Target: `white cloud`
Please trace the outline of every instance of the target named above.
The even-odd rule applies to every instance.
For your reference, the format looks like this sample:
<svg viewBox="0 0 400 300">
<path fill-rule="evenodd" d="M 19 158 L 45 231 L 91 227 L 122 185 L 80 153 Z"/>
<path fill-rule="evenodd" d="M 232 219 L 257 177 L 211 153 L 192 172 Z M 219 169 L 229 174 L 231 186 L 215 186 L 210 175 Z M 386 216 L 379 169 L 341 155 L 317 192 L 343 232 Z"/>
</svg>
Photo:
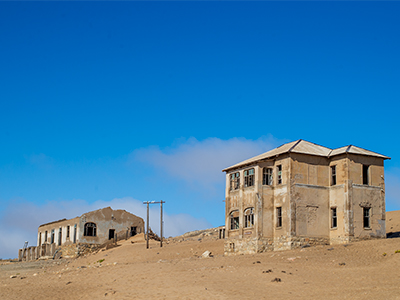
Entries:
<svg viewBox="0 0 400 300">
<path fill-rule="evenodd" d="M 43 205 L 37 205 L 26 201 L 18 200 L 10 203 L 2 212 L 3 215 L 0 220 L 0 258 L 10 258 L 17 257 L 18 249 L 22 247 L 25 241 L 29 241 L 29 245 L 36 245 L 37 237 L 37 230 L 40 225 L 49 222 L 65 218 L 69 219 L 81 215 L 86 212 L 109 206 L 115 209 L 123 209 L 136 215 L 141 217 L 146 221 L 147 212 L 146 207 L 141 201 L 128 197 L 123 198 L 116 198 L 110 201 L 99 200 L 93 203 L 89 203 L 83 200 L 59 201 L 50 201 Z M 164 236 L 176 236 L 192 230 L 203 229 L 213 227 L 210 223 L 204 219 L 198 219 L 186 214 L 182 214 L 172 215 L 164 213 Z M 154 232 L 159 233 L 160 217 L 159 205 L 155 204 L 150 206 L 150 226 Z"/>
<path fill-rule="evenodd" d="M 255 140 L 251 140 L 243 138 L 232 138 L 227 140 L 223 140 L 218 138 L 210 138 L 200 141 L 194 138 L 190 138 L 186 140 L 177 142 L 174 146 L 162 149 L 156 146 L 149 147 L 136 150 L 131 154 L 131 160 L 139 161 L 150 165 L 157 169 L 160 169 L 177 178 L 182 179 L 190 183 L 196 183 L 206 187 L 212 188 L 210 185 L 217 183 L 225 183 L 223 174 L 221 170 L 234 164 L 267 151 L 281 144 L 280 142 L 271 136 L 266 136 Z"/>
</svg>

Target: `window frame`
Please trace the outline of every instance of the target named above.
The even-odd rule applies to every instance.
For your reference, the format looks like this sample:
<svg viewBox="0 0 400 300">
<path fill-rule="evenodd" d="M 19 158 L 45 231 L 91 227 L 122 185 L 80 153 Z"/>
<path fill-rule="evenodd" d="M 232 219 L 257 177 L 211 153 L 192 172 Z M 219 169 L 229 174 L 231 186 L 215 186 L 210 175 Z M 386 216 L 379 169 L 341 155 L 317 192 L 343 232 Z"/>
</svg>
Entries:
<svg viewBox="0 0 400 300">
<path fill-rule="evenodd" d="M 268 167 L 264 167 L 263 170 L 263 185 L 273 186 L 273 168 Z M 271 172 L 268 172 L 269 171 Z"/>
<path fill-rule="evenodd" d="M 334 166 L 331 166 L 331 186 L 335 186 L 337 183 L 337 174 L 336 165 L 332 165 Z"/>
<path fill-rule="evenodd" d="M 371 229 L 371 207 L 363 207 L 363 228 L 366 229 Z M 369 224 L 366 224 L 367 223 Z"/>
<path fill-rule="evenodd" d="M 336 229 L 338 227 L 337 216 L 337 207 L 331 207 L 331 229 Z"/>
<path fill-rule="evenodd" d="M 367 165 L 363 164 L 362 167 L 362 173 L 363 185 L 371 185 L 369 184 L 370 178 L 370 165 Z"/>
<path fill-rule="evenodd" d="M 233 210 L 235 211 L 231 211 L 230 216 L 230 230 L 238 230 L 240 225 L 239 216 L 239 210 Z M 237 213 L 237 217 L 233 215 Z"/>
<path fill-rule="evenodd" d="M 283 225 L 282 218 L 282 206 L 278 206 L 280 207 L 276 207 L 276 228 L 282 228 L 282 223 Z"/>
<path fill-rule="evenodd" d="M 277 166 L 277 185 L 278 185 L 282 184 L 283 180 L 282 182 L 282 164 L 278 165 Z"/>
<path fill-rule="evenodd" d="M 84 226 L 84 236 L 91 237 L 96 237 L 97 235 L 97 227 L 96 223 L 92 222 L 86 222 Z M 92 235 L 87 234 L 89 233 L 89 231 L 88 233 L 89 228 L 92 228 Z"/>
<path fill-rule="evenodd" d="M 254 186 L 255 182 L 255 169 L 253 168 L 249 169 L 244 170 L 244 187 L 250 187 Z"/>
<path fill-rule="evenodd" d="M 244 228 L 253 228 L 254 226 L 254 207 L 249 207 L 244 210 Z"/>
<path fill-rule="evenodd" d="M 238 190 L 240 187 L 240 172 L 235 172 L 231 174 L 230 175 L 230 190 Z"/>
</svg>

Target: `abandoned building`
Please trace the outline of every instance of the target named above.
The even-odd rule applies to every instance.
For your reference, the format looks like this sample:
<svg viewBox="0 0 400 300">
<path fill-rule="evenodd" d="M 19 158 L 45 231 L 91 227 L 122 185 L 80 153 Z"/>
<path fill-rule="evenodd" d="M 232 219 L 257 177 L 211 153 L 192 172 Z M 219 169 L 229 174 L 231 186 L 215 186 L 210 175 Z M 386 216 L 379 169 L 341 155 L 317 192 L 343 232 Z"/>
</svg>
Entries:
<svg viewBox="0 0 400 300">
<path fill-rule="evenodd" d="M 58 249 L 66 251 L 68 249 L 73 251 L 69 254 L 73 256 L 77 246 L 82 244 L 95 245 L 100 245 L 106 243 L 111 240 L 125 238 L 144 232 L 144 220 L 124 210 L 114 210 L 109 207 L 101 209 L 86 213 L 80 216 L 69 220 L 65 219 L 40 225 L 38 229 L 37 247 L 29 247 L 29 249 L 20 249 L 19 254 L 19 260 L 30 260 L 39 258 L 43 256 L 53 256 L 54 252 Z"/>
<path fill-rule="evenodd" d="M 302 140 L 298 140 L 283 145 L 277 148 L 234 165 L 223 170 L 226 174 L 226 206 L 225 217 L 226 237 L 224 249 L 225 254 L 255 253 L 270 250 L 286 250 L 309 244 L 340 244 L 361 239 L 378 238 L 385 238 L 385 202 L 384 161 L 389 157 L 351 145 L 335 149 L 332 149 Z"/>
</svg>

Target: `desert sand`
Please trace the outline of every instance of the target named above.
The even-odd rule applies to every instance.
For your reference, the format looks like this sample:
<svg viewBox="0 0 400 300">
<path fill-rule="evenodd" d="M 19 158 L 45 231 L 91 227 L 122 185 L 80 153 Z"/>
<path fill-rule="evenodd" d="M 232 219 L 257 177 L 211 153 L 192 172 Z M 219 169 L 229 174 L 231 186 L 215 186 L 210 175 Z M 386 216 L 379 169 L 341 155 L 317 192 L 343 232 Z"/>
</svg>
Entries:
<svg viewBox="0 0 400 300">
<path fill-rule="evenodd" d="M 158 242 L 151 240 L 150 249 L 146 249 L 143 236 L 136 236 L 128 240 L 119 242 L 117 247 L 78 258 L 16 263 L 2 262 L 0 266 L 0 299 L 268 299 L 400 299 L 400 253 L 395 252 L 400 249 L 400 238 L 394 238 L 357 242 L 346 245 L 334 245 L 318 246 L 279 252 L 268 252 L 252 255 L 223 256 L 223 241 L 211 236 L 184 237 L 171 239 L 160 248 Z M 387 212 L 387 232 L 400 232 L 400 211 Z M 202 258 L 202 254 L 207 250 L 212 252 L 212 257 Z"/>
</svg>

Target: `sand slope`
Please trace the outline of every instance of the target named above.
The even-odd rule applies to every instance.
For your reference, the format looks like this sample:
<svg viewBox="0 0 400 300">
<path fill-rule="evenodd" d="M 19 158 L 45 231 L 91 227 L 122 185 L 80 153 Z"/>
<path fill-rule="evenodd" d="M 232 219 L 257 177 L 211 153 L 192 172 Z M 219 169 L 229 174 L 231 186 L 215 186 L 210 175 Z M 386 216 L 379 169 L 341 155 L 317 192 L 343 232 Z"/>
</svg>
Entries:
<svg viewBox="0 0 400 300">
<path fill-rule="evenodd" d="M 335 246 L 321 246 L 278 252 L 269 252 L 255 255 L 223 256 L 223 240 L 218 240 L 211 236 L 192 237 L 187 240 L 175 239 L 160 249 L 157 242 L 151 241 L 151 249 L 146 249 L 143 237 L 136 237 L 120 243 L 118 247 L 76 259 L 63 259 L 56 261 L 6 264 L 0 265 L 0 299 L 242 299 L 400 299 L 400 253 L 395 253 L 400 247 L 400 238 L 375 240 Z M 387 232 L 400 231 L 400 212 L 387 212 Z M 198 258 L 207 249 L 215 255 L 210 258 Z M 19 272 L 17 278 L 9 278 Z M 272 281 L 278 277 L 280 282 Z"/>
</svg>

